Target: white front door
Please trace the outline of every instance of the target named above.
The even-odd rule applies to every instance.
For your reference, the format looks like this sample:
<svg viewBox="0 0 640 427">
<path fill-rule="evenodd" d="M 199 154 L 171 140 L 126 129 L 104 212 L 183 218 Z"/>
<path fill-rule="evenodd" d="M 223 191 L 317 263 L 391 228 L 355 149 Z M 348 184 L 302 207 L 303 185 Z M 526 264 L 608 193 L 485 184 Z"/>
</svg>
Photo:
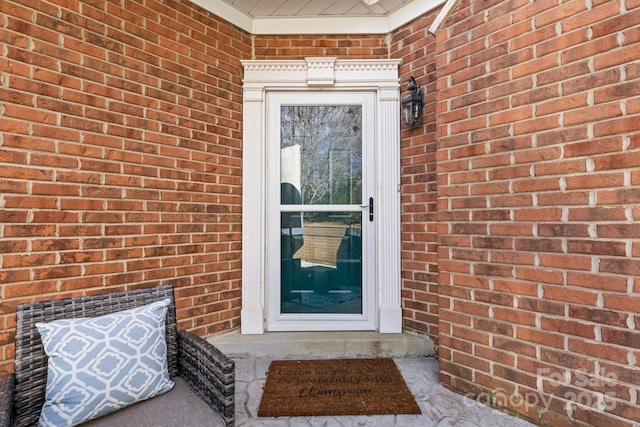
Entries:
<svg viewBox="0 0 640 427">
<path fill-rule="evenodd" d="M 375 93 L 359 91 L 347 92 L 306 91 L 302 92 L 267 92 L 266 113 L 267 123 L 266 262 L 267 329 L 272 331 L 329 330 L 376 330 L 376 291 L 375 246 L 376 196 L 375 163 Z"/>
<path fill-rule="evenodd" d="M 242 224 L 241 333 L 246 334 L 261 334 L 268 330 L 374 329 L 382 333 L 398 333 L 402 331 L 400 251 L 400 110 L 398 60 L 343 60 L 332 57 L 314 57 L 301 60 L 271 61 L 243 61 Z M 361 132 L 361 159 L 354 154 L 359 146 L 352 140 L 333 145 L 333 159 L 315 162 L 303 148 L 314 134 L 349 127 L 342 121 L 327 123 L 306 134 L 295 129 L 298 140 L 282 141 L 282 117 L 295 125 L 297 121 L 286 118 L 287 107 L 306 107 L 309 115 L 315 107 L 333 107 L 352 116 L 347 122 L 355 133 Z M 317 164 L 325 167 L 324 199 L 310 198 L 315 175 L 305 172 L 309 182 L 303 183 L 303 167 Z M 335 260 L 312 253 L 311 249 L 338 238 L 327 236 L 329 230 L 340 233 L 348 246 L 336 251 Z M 361 168 L 361 175 L 348 172 L 349 192 L 344 181 L 346 164 Z M 287 197 L 292 194 L 281 189 L 286 182 L 301 193 L 299 201 Z M 360 271 L 360 297 L 354 281 L 344 282 L 345 277 L 356 277 Z M 373 198 L 373 221 L 369 220 L 368 201 Z M 309 275 L 318 277 L 303 287 L 300 282 Z M 360 259 L 354 246 L 359 239 L 362 243 Z M 346 137 L 336 130 L 335 140 Z M 353 112 L 361 108 L 359 119 Z M 353 185 L 360 179 L 362 188 Z M 284 117 L 280 107 L 286 107 Z"/>
</svg>

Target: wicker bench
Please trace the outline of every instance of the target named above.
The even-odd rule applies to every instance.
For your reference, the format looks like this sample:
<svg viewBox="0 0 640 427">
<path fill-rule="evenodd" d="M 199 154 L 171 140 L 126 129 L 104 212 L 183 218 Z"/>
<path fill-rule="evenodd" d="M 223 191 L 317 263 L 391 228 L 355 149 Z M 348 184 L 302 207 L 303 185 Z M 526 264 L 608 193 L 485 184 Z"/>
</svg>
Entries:
<svg viewBox="0 0 640 427">
<path fill-rule="evenodd" d="M 149 420 L 154 417 L 161 420 L 160 425 L 176 425 L 176 421 L 186 427 L 198 411 L 205 410 L 211 413 L 201 415 L 208 418 L 207 425 L 217 425 L 215 418 L 219 415 L 222 425 L 233 426 L 235 409 L 235 363 L 205 340 L 185 331 L 177 332 L 173 285 L 164 285 L 158 287 L 90 296 L 23 304 L 18 307 L 17 318 L 14 374 L 0 376 L 0 427 L 23 427 L 36 425 L 44 402 L 47 372 L 47 358 L 35 324 L 64 318 L 95 317 L 137 307 L 167 298 L 171 299 L 166 318 L 166 338 L 169 375 L 176 380 L 176 387 L 166 394 L 131 406 L 91 422 L 95 425 L 123 425 L 123 417 L 128 417 L 129 410 L 133 420 Z M 184 414 L 175 413 L 180 410 L 188 412 Z M 173 393 L 189 394 L 178 396 Z"/>
</svg>

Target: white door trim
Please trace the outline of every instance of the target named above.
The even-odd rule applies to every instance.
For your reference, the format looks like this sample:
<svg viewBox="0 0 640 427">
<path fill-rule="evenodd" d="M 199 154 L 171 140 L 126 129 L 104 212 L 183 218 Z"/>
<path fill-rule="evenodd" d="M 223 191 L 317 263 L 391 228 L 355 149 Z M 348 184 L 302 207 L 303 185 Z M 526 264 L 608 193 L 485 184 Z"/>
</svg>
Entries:
<svg viewBox="0 0 640 427">
<path fill-rule="evenodd" d="M 266 243 L 266 213 L 267 209 L 265 193 L 267 167 L 266 144 L 267 137 L 266 116 L 266 93 L 270 91 L 297 90 L 370 90 L 376 93 L 377 123 L 375 141 L 377 168 L 376 176 L 377 196 L 376 206 L 377 306 L 378 331 L 382 333 L 400 333 L 402 329 L 402 313 L 400 301 L 400 133 L 399 112 L 400 106 L 398 68 L 400 60 L 339 60 L 330 56 L 296 61 L 242 61 L 244 68 L 243 103 L 243 138 L 242 291 L 241 334 L 261 334 L 265 332 Z"/>
</svg>

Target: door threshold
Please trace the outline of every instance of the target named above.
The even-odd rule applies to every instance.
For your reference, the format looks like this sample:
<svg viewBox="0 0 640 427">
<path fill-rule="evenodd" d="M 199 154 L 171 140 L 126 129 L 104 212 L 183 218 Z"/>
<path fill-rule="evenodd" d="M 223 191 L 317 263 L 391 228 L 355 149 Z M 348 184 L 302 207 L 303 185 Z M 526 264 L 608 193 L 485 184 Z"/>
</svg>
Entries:
<svg viewBox="0 0 640 427">
<path fill-rule="evenodd" d="M 399 358 L 406 357 L 425 357 L 434 355 L 434 343 L 428 336 L 407 332 L 395 334 L 382 334 L 374 331 L 288 332 L 268 332 L 258 335 L 243 335 L 236 331 L 210 337 L 206 340 L 228 356 L 234 358 L 257 358 L 280 359 L 309 358 L 324 358 L 385 357 Z"/>
</svg>

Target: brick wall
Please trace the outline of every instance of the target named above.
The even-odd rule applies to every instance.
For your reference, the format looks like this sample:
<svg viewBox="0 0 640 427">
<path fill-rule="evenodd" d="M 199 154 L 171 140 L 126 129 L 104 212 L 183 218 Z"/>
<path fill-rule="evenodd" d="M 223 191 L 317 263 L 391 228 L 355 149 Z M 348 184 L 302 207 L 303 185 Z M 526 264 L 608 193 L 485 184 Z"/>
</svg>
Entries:
<svg viewBox="0 0 640 427">
<path fill-rule="evenodd" d="M 298 60 L 307 57 L 329 56 L 338 57 L 342 59 L 387 59 L 389 52 L 385 36 L 375 35 L 303 35 L 265 36 L 257 35 L 254 39 L 254 60 Z"/>
<path fill-rule="evenodd" d="M 0 371 L 12 370 L 12 363 L 16 305 L 21 302 L 168 283 L 176 284 L 179 327 L 203 335 L 238 326 L 240 305 L 241 197 L 241 59 L 251 56 L 251 37 L 186 1 L 92 1 L 88 2 L 3 0 L 0 33 L 0 163 Z"/>
<path fill-rule="evenodd" d="M 551 426 L 639 426 L 640 330 L 640 1 L 497 1 L 472 2 L 464 0 L 437 36 L 438 229 L 439 233 L 441 380 L 448 386 Z"/>
<path fill-rule="evenodd" d="M 438 11 L 434 11 L 410 23 L 394 32 L 391 37 L 390 57 L 403 59 L 400 68 L 401 82 L 401 97 L 407 96 L 407 82 L 410 76 L 414 77 L 420 86 L 424 96 L 425 105 L 423 111 L 422 126 L 412 129 L 403 126 L 401 130 L 401 173 L 402 185 L 401 194 L 402 212 L 401 216 L 402 258 L 402 294 L 404 325 L 405 329 L 428 334 L 436 341 L 438 336 L 438 285 L 436 205 L 436 153 L 437 145 L 435 137 L 436 101 L 435 38 L 427 33 L 427 29 Z"/>
</svg>

